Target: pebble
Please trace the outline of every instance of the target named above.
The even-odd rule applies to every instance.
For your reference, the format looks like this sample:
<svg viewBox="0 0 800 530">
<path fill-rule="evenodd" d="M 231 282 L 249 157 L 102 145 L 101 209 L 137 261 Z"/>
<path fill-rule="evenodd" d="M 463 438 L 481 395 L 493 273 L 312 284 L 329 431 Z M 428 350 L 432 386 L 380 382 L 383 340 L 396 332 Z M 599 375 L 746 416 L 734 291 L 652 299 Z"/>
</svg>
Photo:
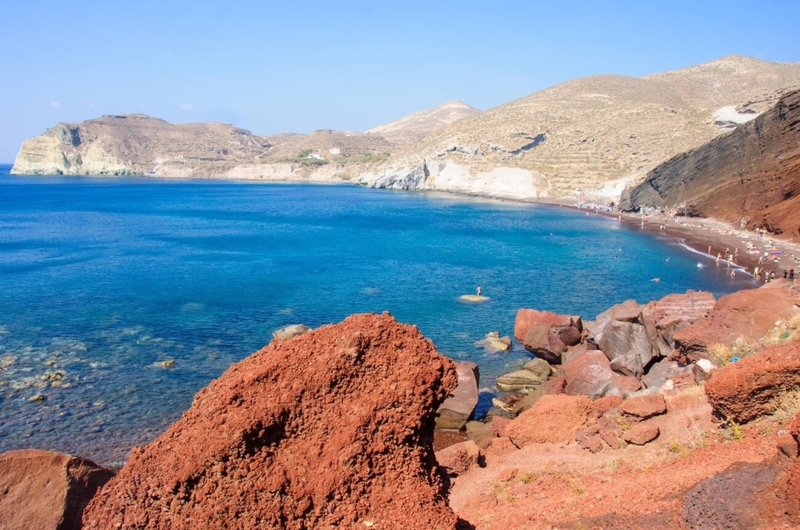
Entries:
<svg viewBox="0 0 800 530">
<path fill-rule="evenodd" d="M 36 394 L 31 396 L 30 396 L 27 401 L 30 402 L 37 402 L 41 403 L 45 400 L 45 396 L 42 394 Z"/>
</svg>

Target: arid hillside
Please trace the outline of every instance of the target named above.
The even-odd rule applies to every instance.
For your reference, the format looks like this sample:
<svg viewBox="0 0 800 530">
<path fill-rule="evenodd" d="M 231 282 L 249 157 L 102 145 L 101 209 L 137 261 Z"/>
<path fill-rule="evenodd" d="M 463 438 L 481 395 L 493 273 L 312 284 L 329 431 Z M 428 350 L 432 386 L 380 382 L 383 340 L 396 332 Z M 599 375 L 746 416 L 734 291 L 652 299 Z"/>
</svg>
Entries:
<svg viewBox="0 0 800 530">
<path fill-rule="evenodd" d="M 460 101 L 454 100 L 447 102 L 432 109 L 420 111 L 403 117 L 391 122 L 371 128 L 366 132 L 382 136 L 396 146 L 404 146 L 420 140 L 436 130 L 454 123 L 462 119 L 479 114 L 480 110 Z"/>
<path fill-rule="evenodd" d="M 643 179 L 648 171 L 677 154 L 699 146 L 763 112 L 793 87 L 800 86 L 800 63 L 772 63 L 748 57 L 728 56 L 711 62 L 678 70 L 636 78 L 612 75 L 586 77 L 566 82 L 499 106 L 436 131 L 392 158 L 391 163 L 363 179 L 366 184 L 394 188 L 415 171 L 426 174 L 425 180 L 412 180 L 415 187 L 463 191 L 497 190 L 499 194 L 529 198 L 574 196 L 581 191 L 611 200 L 619 195 L 625 184 Z M 506 189 L 510 179 L 516 180 L 511 189 Z"/>
<path fill-rule="evenodd" d="M 106 116 L 76 124 L 61 124 L 23 143 L 12 171 L 18 174 L 126 174 L 165 177 L 207 177 L 274 180 L 351 181 L 373 187 L 403 189 L 428 189 L 527 200 L 584 196 L 589 200 L 616 202 L 625 187 L 642 181 L 653 168 L 677 155 L 700 146 L 764 112 L 783 95 L 800 86 L 800 63 L 773 63 L 745 56 L 728 56 L 703 64 L 637 78 L 615 75 L 592 76 L 568 81 L 483 112 L 455 100 L 371 129 L 367 133 L 321 130 L 308 134 L 279 134 L 261 137 L 223 123 L 174 125 L 141 115 Z"/>
<path fill-rule="evenodd" d="M 640 207 L 681 208 L 691 215 L 717 218 L 745 225 L 751 228 L 764 227 L 773 233 L 785 235 L 794 240 L 800 239 L 800 89 L 786 95 L 770 110 L 732 132 L 691 151 L 677 156 L 653 170 L 642 184 L 624 193 L 621 207 L 630 211 Z"/>
</svg>

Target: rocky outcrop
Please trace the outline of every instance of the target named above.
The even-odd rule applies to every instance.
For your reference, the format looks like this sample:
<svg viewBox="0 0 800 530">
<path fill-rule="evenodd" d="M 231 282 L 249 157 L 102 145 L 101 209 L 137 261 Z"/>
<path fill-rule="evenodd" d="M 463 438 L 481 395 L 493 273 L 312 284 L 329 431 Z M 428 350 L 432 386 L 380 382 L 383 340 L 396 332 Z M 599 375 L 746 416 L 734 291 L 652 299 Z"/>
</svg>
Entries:
<svg viewBox="0 0 800 530">
<path fill-rule="evenodd" d="M 518 447 L 536 443 L 553 443 L 566 442 L 574 439 L 576 433 L 586 421 L 591 410 L 591 400 L 585 396 L 547 395 L 542 397 L 533 407 L 512 421 L 505 429 L 504 434 Z"/>
<path fill-rule="evenodd" d="M 518 310 L 515 322 L 514 332 L 515 336 L 525 347 L 529 351 L 538 357 L 552 364 L 559 364 L 563 362 L 562 356 L 581 343 L 584 337 L 581 319 L 577 316 L 561 315 L 548 311 L 541 311 L 523 308 Z"/>
<path fill-rule="evenodd" d="M 70 455 L 41 450 L 27 449 L 0 454 L 0 526 L 5 530 L 80 530 L 81 518 L 85 508 L 97 490 L 113 477 L 113 473 L 88 460 Z"/>
<path fill-rule="evenodd" d="M 479 387 L 479 369 L 476 363 L 465 361 L 455 363 L 458 377 L 458 384 L 451 394 L 438 409 L 436 421 L 436 427 L 440 429 L 453 430 L 460 430 L 473 415 L 478 401 Z"/>
<path fill-rule="evenodd" d="M 465 473 L 473 468 L 480 467 L 483 460 L 483 456 L 479 447 L 474 441 L 469 440 L 464 442 L 458 443 L 436 452 L 436 458 L 439 466 L 445 469 L 448 474 L 455 476 Z"/>
<path fill-rule="evenodd" d="M 290 340 L 276 341 L 235 365 L 197 394 L 190 409 L 163 434 L 146 447 L 134 449 L 121 472 L 94 498 L 84 514 L 85 528 L 196 528 L 199 520 L 207 528 L 305 528 L 354 527 L 454 529 L 457 519 L 447 504 L 432 448 L 435 411 L 457 382 L 454 364 L 440 355 L 415 327 L 399 324 L 386 313 L 355 315 L 336 325 L 327 325 Z"/>
<path fill-rule="evenodd" d="M 551 369 L 549 364 L 541 359 L 537 358 L 529 361 L 519 370 L 516 370 L 503 374 L 496 379 L 496 386 L 503 391 L 521 391 L 528 393 L 541 385 L 547 381 L 551 374 Z"/>
<path fill-rule="evenodd" d="M 622 374 L 634 376 L 641 379 L 651 363 L 657 358 L 670 355 L 674 348 L 674 334 L 679 330 L 705 317 L 716 304 L 714 296 L 710 293 L 689 290 L 684 294 L 674 294 L 666 296 L 660 300 L 641 305 L 632 300 L 615 305 L 599 315 L 590 326 L 589 336 L 609 358 L 613 370 Z"/>
<path fill-rule="evenodd" d="M 783 392 L 800 387 L 800 337 L 786 343 L 769 347 L 759 352 L 714 371 L 705 385 L 705 390 L 710 403 L 722 416 L 741 423 L 750 421 L 760 416 L 773 413 L 775 409 L 775 401 Z"/>
<path fill-rule="evenodd" d="M 700 320 L 692 325 L 676 331 L 673 335 L 676 351 L 672 357 L 685 363 L 696 362 L 700 359 L 709 357 L 709 347 L 716 344 L 729 348 L 740 338 L 745 341 L 756 341 L 768 333 L 778 320 L 789 314 L 800 300 L 798 292 L 791 288 L 792 284 L 787 280 L 776 280 L 757 289 L 742 290 L 722 297 L 718 300 L 706 318 Z M 719 364 L 720 359 L 709 359 Z"/>
<path fill-rule="evenodd" d="M 619 207 L 630 211 L 641 207 L 682 208 L 690 215 L 716 218 L 738 223 L 743 220 L 748 227 L 764 227 L 776 234 L 785 234 L 795 239 L 800 238 L 800 90 L 785 95 L 767 112 L 729 134 L 715 139 L 700 147 L 677 156 L 653 169 L 643 183 L 624 193 Z"/>
<path fill-rule="evenodd" d="M 12 173 L 19 174 L 107 175 L 202 176 L 219 175 L 229 170 L 242 160 L 252 161 L 269 151 L 269 142 L 242 129 L 220 123 L 200 124 L 171 124 L 159 119 L 139 114 L 105 116 L 79 123 L 60 123 L 43 134 L 24 142 L 16 158 Z"/>
<path fill-rule="evenodd" d="M 595 399 L 608 395 L 617 395 L 625 397 L 641 388 L 641 384 L 635 377 L 618 374 L 613 371 L 606 355 L 601 350 L 590 350 L 578 356 L 560 368 L 559 375 L 566 379 L 566 393 L 570 395 L 583 395 Z"/>
</svg>

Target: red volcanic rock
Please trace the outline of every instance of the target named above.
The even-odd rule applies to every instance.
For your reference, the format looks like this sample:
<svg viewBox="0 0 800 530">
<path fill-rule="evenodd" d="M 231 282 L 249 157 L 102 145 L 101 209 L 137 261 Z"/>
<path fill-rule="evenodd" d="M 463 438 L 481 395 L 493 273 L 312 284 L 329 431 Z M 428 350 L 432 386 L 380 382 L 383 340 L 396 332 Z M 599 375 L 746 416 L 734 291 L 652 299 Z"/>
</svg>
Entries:
<svg viewBox="0 0 800 530">
<path fill-rule="evenodd" d="M 711 292 L 687 290 L 685 294 L 670 294 L 657 301 L 649 302 L 642 312 L 642 320 L 649 320 L 658 325 L 663 322 L 667 323 L 667 319 L 676 318 L 687 321 L 692 322 L 705 317 L 715 307 L 716 300 Z"/>
<path fill-rule="evenodd" d="M 558 374 L 566 378 L 566 393 L 570 395 L 585 395 L 595 399 L 603 396 L 612 385 L 613 374 L 608 359 L 601 350 L 590 350 L 562 366 Z"/>
<path fill-rule="evenodd" d="M 602 397 L 592 402 L 592 410 L 594 416 L 599 417 L 611 410 L 620 406 L 624 401 L 621 397 L 613 395 Z"/>
<path fill-rule="evenodd" d="M 583 330 L 580 317 L 574 317 L 566 315 L 561 315 L 548 311 L 540 311 L 533 309 L 528 309 L 522 308 L 518 310 L 515 322 L 514 331 L 514 335 L 520 342 L 524 342 L 526 336 L 531 327 L 538 324 L 543 324 L 549 327 L 566 327 L 575 326 L 579 332 Z"/>
<path fill-rule="evenodd" d="M 625 414 L 636 417 L 640 419 L 646 419 L 656 415 L 667 413 L 666 403 L 663 395 L 659 394 L 650 394 L 631 397 L 620 406 L 620 410 Z"/>
<path fill-rule="evenodd" d="M 749 341 L 754 341 L 766 335 L 773 327 L 775 323 L 791 311 L 800 300 L 797 291 L 791 288 L 791 283 L 786 280 L 777 280 L 756 289 L 744 290 L 721 297 L 707 317 L 690 326 L 676 331 L 673 336 L 677 353 L 676 359 L 685 363 L 694 362 L 702 358 L 708 358 L 708 346 L 717 343 L 730 347 L 740 335 Z"/>
<path fill-rule="evenodd" d="M 626 442 L 636 445 L 644 445 L 657 438 L 660 433 L 659 429 L 656 425 L 649 423 L 639 423 L 631 428 L 630 430 L 624 433 L 623 437 Z"/>
<path fill-rule="evenodd" d="M 546 395 L 541 397 L 533 407 L 512 421 L 506 428 L 504 433 L 518 448 L 535 443 L 551 443 L 566 442 L 574 439 L 576 433 L 585 423 L 591 410 L 591 401 L 587 396 Z"/>
<path fill-rule="evenodd" d="M 773 400 L 784 391 L 800 386 L 800 338 L 796 338 L 789 342 L 769 347 L 757 353 L 716 370 L 711 375 L 705 386 L 705 391 L 712 406 L 724 416 L 739 422 L 747 422 L 759 416 L 774 413 Z"/>
<path fill-rule="evenodd" d="M 439 466 L 445 468 L 448 473 L 452 475 L 459 475 L 465 473 L 475 467 L 479 467 L 482 459 L 481 451 L 477 444 L 471 440 L 452 445 L 439 451 L 435 455 Z"/>
<path fill-rule="evenodd" d="M 5 530 L 77 530 L 81 528 L 81 516 L 86 506 L 98 488 L 111 479 L 113 473 L 88 460 L 65 454 L 33 449 L 6 452 L 0 455 L 0 526 Z"/>
<path fill-rule="evenodd" d="M 306 528 L 357 527 L 454 529 L 458 520 L 448 505 L 432 448 L 435 411 L 458 381 L 453 362 L 441 356 L 414 326 L 401 325 L 387 313 L 353 315 L 337 325 L 327 325 L 290 340 L 275 342 L 237 363 L 197 394 L 190 409 L 161 436 L 144 448 L 135 448 L 121 472 L 96 495 L 84 514 L 85 529 Z"/>
</svg>

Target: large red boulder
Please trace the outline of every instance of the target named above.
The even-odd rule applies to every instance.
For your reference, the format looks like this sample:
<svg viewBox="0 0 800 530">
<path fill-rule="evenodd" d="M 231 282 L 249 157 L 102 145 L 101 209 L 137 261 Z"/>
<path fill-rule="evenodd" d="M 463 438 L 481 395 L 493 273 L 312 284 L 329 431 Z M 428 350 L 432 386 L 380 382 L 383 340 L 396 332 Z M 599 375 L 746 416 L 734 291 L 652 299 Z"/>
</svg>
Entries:
<svg viewBox="0 0 800 530">
<path fill-rule="evenodd" d="M 548 311 L 540 311 L 533 309 L 519 308 L 515 321 L 514 334 L 519 342 L 524 342 L 527 334 L 531 327 L 542 324 L 548 327 L 561 328 L 575 327 L 579 332 L 582 331 L 582 325 L 580 317 L 575 317 L 567 315 L 561 315 Z"/>
<path fill-rule="evenodd" d="M 9 451 L 0 455 L 0 527 L 6 530 L 77 530 L 81 528 L 81 517 L 86 506 L 99 487 L 106 483 L 113 476 L 112 472 L 88 460 L 70 455 L 35 449 Z"/>
<path fill-rule="evenodd" d="M 797 292 L 788 280 L 777 280 L 756 289 L 744 290 L 721 297 L 706 317 L 689 326 L 674 332 L 673 336 L 675 347 L 679 352 L 674 358 L 685 363 L 694 362 L 702 358 L 708 358 L 708 347 L 714 344 L 720 344 L 731 347 L 739 336 L 748 341 L 756 341 L 765 335 L 772 329 L 776 322 L 789 314 L 800 300 Z"/>
<path fill-rule="evenodd" d="M 542 396 L 531 409 L 527 410 L 505 427 L 504 433 L 518 448 L 535 443 L 552 443 L 567 442 L 573 440 L 578 430 L 585 424 L 592 409 L 592 402 L 587 396 L 571 396 L 561 394 Z"/>
<path fill-rule="evenodd" d="M 625 396 L 640 389 L 642 383 L 632 376 L 623 376 L 612 371 L 611 364 L 605 354 L 599 350 L 590 350 L 578 356 L 560 368 L 559 375 L 565 378 L 566 382 L 565 392 L 570 395 L 584 395 L 594 399 L 604 396 L 610 393 Z"/>
<path fill-rule="evenodd" d="M 191 408 L 161 436 L 144 448 L 136 448 L 119 474 L 100 491 L 84 513 L 85 529 L 306 528 L 358 527 L 455 529 L 457 518 L 449 507 L 432 448 L 435 412 L 457 382 L 456 370 L 414 326 L 400 324 L 387 313 L 353 315 L 337 325 L 327 325 L 289 340 L 277 340 L 233 366 L 196 395 Z"/>
<path fill-rule="evenodd" d="M 763 415 L 774 413 L 774 401 L 781 393 L 800 386 L 800 337 L 786 343 L 769 347 L 757 353 L 713 371 L 705 386 L 705 391 L 712 406 L 724 416 L 732 419 L 737 422 L 746 422 Z"/>
</svg>

